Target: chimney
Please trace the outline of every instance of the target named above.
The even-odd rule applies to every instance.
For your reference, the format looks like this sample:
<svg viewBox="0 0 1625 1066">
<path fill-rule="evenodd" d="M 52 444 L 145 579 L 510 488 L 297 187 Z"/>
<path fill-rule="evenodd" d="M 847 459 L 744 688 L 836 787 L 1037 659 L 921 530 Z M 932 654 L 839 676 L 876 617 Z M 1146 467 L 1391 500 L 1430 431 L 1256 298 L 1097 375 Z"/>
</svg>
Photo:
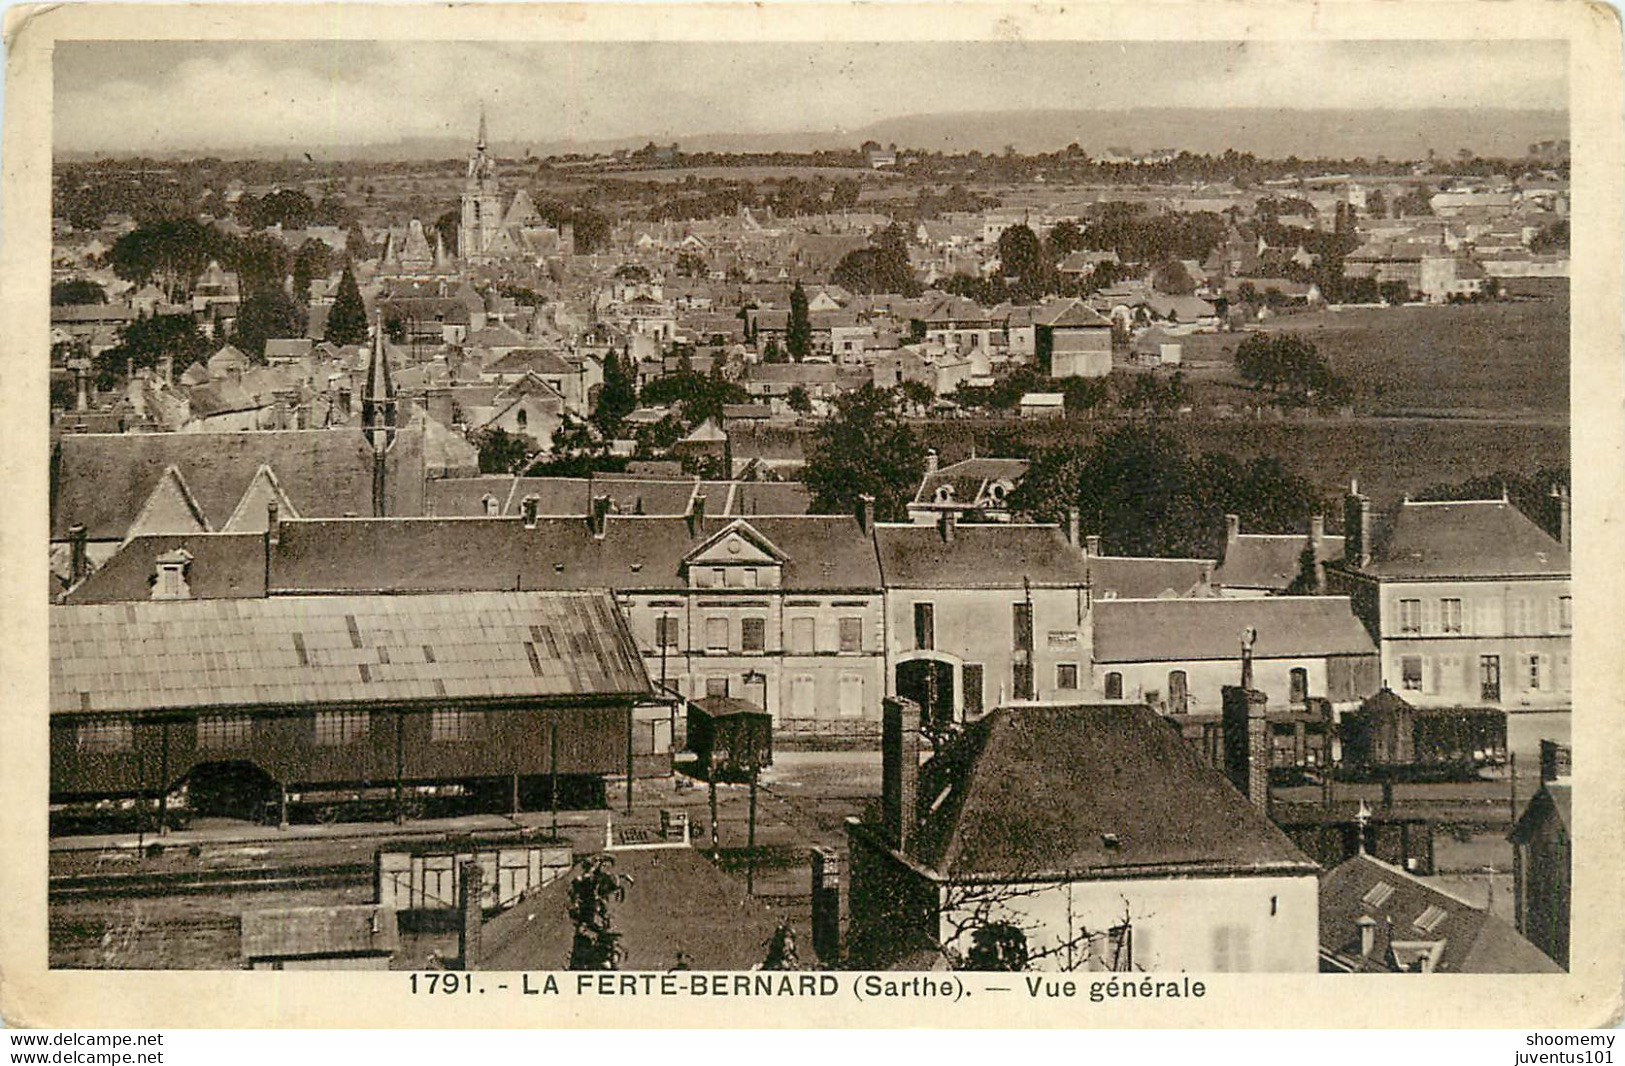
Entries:
<svg viewBox="0 0 1625 1066">
<path fill-rule="evenodd" d="M 921 738 L 919 706 L 914 701 L 900 697 L 888 697 L 883 702 L 882 801 L 882 823 L 887 843 L 900 853 L 907 854 L 911 849 L 917 821 L 917 792 Z"/>
<path fill-rule="evenodd" d="M 1539 753 L 1540 765 L 1540 779 L 1542 784 L 1555 783 L 1567 783 L 1571 777 L 1572 757 L 1572 747 L 1550 739 L 1541 739 Z"/>
<path fill-rule="evenodd" d="M 689 531 L 691 538 L 696 538 L 703 532 L 706 507 L 706 497 L 702 494 L 694 497 L 692 501 L 687 519 Z"/>
<path fill-rule="evenodd" d="M 1068 543 L 1075 549 L 1080 547 L 1081 512 L 1079 508 L 1074 506 L 1067 509 L 1066 516 L 1066 532 Z"/>
<path fill-rule="evenodd" d="M 75 584 L 87 576 L 89 571 L 87 547 L 87 527 L 77 522 L 68 529 L 70 544 L 70 584 Z"/>
<path fill-rule="evenodd" d="M 1375 919 L 1369 915 L 1362 914 L 1356 921 L 1360 934 L 1361 958 L 1368 958 L 1374 952 L 1377 923 Z"/>
<path fill-rule="evenodd" d="M 89 364 L 87 359 L 75 367 L 76 391 L 75 410 L 81 412 L 88 411 L 90 407 Z"/>
<path fill-rule="evenodd" d="M 1325 528 L 1324 516 L 1317 513 L 1311 517 L 1308 540 L 1308 547 L 1312 550 L 1314 559 L 1314 590 L 1317 595 L 1325 595 L 1327 588 L 1326 583 L 1324 546 Z"/>
<path fill-rule="evenodd" d="M 955 539 L 957 520 L 956 512 L 949 510 L 942 513 L 939 520 L 939 530 L 943 543 L 952 544 Z"/>
<path fill-rule="evenodd" d="M 267 544 L 274 548 L 279 544 L 280 526 L 279 503 L 275 500 L 269 500 L 267 504 Z"/>
<path fill-rule="evenodd" d="M 1571 506 L 1569 490 L 1567 486 L 1559 484 L 1553 487 L 1550 495 L 1557 500 L 1559 512 L 1559 540 L 1564 549 L 1572 549 L 1572 523 Z"/>
<path fill-rule="evenodd" d="M 1257 632 L 1249 627 L 1242 637 L 1242 668 L 1240 685 L 1222 687 L 1222 738 L 1225 771 L 1232 783 L 1267 817 L 1269 812 L 1269 772 L 1271 756 L 1266 694 L 1252 688 L 1253 675 L 1252 648 Z"/>
<path fill-rule="evenodd" d="M 1239 538 L 1240 533 L 1239 526 L 1239 515 L 1235 514 L 1225 514 L 1226 536 L 1226 542 L 1227 546 L 1235 544 Z"/>
<path fill-rule="evenodd" d="M 936 473 L 939 468 L 940 459 L 938 451 L 934 448 L 927 448 L 925 456 L 925 464 L 924 473 L 928 476 Z"/>
<path fill-rule="evenodd" d="M 1097 557 L 1102 554 L 1102 550 L 1101 537 L 1097 534 L 1093 535 L 1088 535 L 1085 539 L 1085 550 L 1087 555 Z"/>
<path fill-rule="evenodd" d="M 478 968 L 482 959 L 483 895 L 483 870 L 477 861 L 468 861 L 461 864 L 459 904 L 459 944 L 461 968 L 466 971 Z"/>
<path fill-rule="evenodd" d="M 1369 566 L 1371 559 L 1370 549 L 1371 515 L 1369 498 L 1360 494 L 1357 479 L 1351 481 L 1350 490 L 1345 499 L 1344 516 L 1345 562 L 1352 567 L 1363 568 Z"/>
<path fill-rule="evenodd" d="M 521 513 L 524 526 L 528 529 L 533 529 L 537 527 L 539 514 L 539 497 L 532 495 L 528 495 L 521 500 Z"/>
<path fill-rule="evenodd" d="M 173 384 L 173 375 L 174 357 L 170 354 L 165 354 L 159 357 L 157 366 L 159 378 L 165 386 Z"/>
<path fill-rule="evenodd" d="M 860 494 L 858 500 L 857 517 L 860 528 L 865 535 L 872 533 L 875 520 L 875 497 L 871 494 Z"/>
<path fill-rule="evenodd" d="M 612 502 L 611 497 L 606 494 L 597 494 L 592 497 L 590 504 L 589 525 L 592 535 L 596 538 L 601 539 L 605 536 L 606 530 L 607 516 L 610 511 Z"/>
</svg>

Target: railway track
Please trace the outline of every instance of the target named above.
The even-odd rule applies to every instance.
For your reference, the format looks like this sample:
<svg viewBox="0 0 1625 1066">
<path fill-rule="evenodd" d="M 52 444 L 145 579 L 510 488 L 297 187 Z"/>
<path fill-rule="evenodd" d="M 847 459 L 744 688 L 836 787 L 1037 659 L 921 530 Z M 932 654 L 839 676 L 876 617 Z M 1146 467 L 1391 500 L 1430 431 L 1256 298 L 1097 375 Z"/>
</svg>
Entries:
<svg viewBox="0 0 1625 1066">
<path fill-rule="evenodd" d="M 104 874 L 65 875 L 50 878 L 48 890 L 49 898 L 57 901 L 92 899 L 134 898 L 226 892 L 316 889 L 370 883 L 374 875 L 372 863 L 338 863 L 318 866 L 257 868 L 201 871 L 192 870 Z"/>
</svg>

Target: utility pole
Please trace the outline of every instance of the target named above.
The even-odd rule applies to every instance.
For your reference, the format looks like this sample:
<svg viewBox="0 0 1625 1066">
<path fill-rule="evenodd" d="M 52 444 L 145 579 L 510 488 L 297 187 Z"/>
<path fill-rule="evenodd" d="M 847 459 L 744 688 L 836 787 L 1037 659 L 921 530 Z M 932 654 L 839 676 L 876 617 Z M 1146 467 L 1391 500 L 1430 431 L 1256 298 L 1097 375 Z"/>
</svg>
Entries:
<svg viewBox="0 0 1625 1066">
<path fill-rule="evenodd" d="M 757 792 L 759 769 L 754 751 L 751 754 L 751 763 L 748 820 L 747 895 L 754 895 L 754 870 L 756 858 L 756 838 Z"/>
<path fill-rule="evenodd" d="M 549 778 L 550 794 L 551 828 L 551 836 L 554 840 L 558 840 L 558 754 L 557 750 L 558 734 L 558 726 L 554 723 L 549 730 L 549 746 L 550 768 Z"/>
</svg>

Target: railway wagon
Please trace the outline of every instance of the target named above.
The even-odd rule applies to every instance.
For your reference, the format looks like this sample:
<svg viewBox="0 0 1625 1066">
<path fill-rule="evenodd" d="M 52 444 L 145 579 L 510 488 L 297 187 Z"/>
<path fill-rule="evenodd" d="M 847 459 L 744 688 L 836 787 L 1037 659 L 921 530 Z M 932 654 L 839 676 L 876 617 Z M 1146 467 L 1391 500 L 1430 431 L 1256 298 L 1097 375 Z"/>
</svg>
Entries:
<svg viewBox="0 0 1625 1066">
<path fill-rule="evenodd" d="M 513 791 L 543 775 L 578 781 L 626 772 L 632 759 L 633 719 L 655 697 L 640 656 L 608 591 L 552 591 L 411 596 L 311 596 L 52 607 L 51 612 L 51 796 L 58 803 L 114 796 L 166 796 L 178 782 L 223 767 L 251 767 L 286 791 L 324 787 L 405 789 L 451 782 L 509 782 Z"/>
<path fill-rule="evenodd" d="M 1376 776 L 1418 778 L 1472 778 L 1482 769 L 1504 765 L 1508 756 L 1506 711 L 1493 708 L 1448 707 L 1416 708 L 1386 688 L 1354 710 L 1344 713 L 1339 724 L 1342 774 L 1349 777 Z"/>
<path fill-rule="evenodd" d="M 1295 783 L 1307 775 L 1319 774 L 1332 765 L 1334 727 L 1331 703 L 1324 698 L 1310 697 L 1301 705 L 1271 708 L 1265 715 L 1270 745 L 1270 774 L 1272 782 L 1279 784 Z M 1224 736 L 1222 715 L 1216 714 L 1170 715 L 1167 720 L 1178 727 L 1186 740 L 1192 743 L 1208 764 L 1222 769 L 1224 765 Z"/>
</svg>

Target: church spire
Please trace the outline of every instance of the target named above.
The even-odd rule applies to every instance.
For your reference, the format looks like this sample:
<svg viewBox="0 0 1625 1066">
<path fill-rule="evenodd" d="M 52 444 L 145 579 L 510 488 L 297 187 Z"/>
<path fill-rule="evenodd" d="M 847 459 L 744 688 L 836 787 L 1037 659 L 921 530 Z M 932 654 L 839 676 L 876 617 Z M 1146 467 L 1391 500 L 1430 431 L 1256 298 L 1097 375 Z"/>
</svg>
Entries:
<svg viewBox="0 0 1625 1066">
<path fill-rule="evenodd" d="M 486 151 L 487 145 L 487 131 L 486 110 L 483 101 L 480 107 L 479 117 L 478 134 L 476 150 L 482 154 Z"/>
<path fill-rule="evenodd" d="M 380 311 L 376 321 L 373 345 L 362 401 L 362 427 L 373 453 L 372 501 L 374 517 L 384 517 L 387 512 L 387 473 L 386 454 L 394 440 L 396 432 L 396 399 L 386 350 L 384 320 Z"/>
</svg>

